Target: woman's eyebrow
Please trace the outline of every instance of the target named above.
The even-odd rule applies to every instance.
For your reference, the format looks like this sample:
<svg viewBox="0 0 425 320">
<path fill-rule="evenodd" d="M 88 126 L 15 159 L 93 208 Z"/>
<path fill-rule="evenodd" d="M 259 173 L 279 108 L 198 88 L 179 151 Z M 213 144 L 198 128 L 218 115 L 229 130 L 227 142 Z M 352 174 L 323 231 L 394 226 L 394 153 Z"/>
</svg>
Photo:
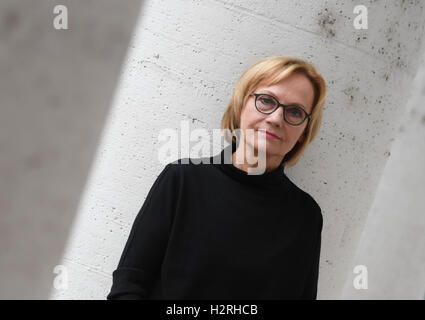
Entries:
<svg viewBox="0 0 425 320">
<path fill-rule="evenodd" d="M 264 93 L 267 93 L 271 95 L 279 101 L 279 99 L 278 99 L 276 94 L 271 91 L 267 89 L 261 89 L 258 91 L 264 91 Z M 301 103 L 293 102 L 292 103 L 288 103 L 288 105 L 297 105 L 303 107 L 305 110 L 305 108 Z"/>
</svg>

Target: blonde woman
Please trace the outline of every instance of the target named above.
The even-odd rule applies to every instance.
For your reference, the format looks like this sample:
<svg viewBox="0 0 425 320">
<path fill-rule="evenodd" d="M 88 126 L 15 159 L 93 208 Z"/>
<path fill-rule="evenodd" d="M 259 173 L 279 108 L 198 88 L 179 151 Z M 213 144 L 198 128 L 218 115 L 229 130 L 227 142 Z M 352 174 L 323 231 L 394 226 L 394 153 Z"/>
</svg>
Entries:
<svg viewBox="0 0 425 320">
<path fill-rule="evenodd" d="M 326 93 L 325 81 L 312 64 L 303 60 L 290 57 L 269 57 L 254 63 L 241 75 L 222 119 L 222 128 L 229 145 L 209 159 L 209 164 L 182 160 L 167 164 L 154 183 L 134 223 L 117 267 L 113 274 L 113 285 L 106 299 L 316 299 L 323 220 L 320 206 L 310 195 L 296 186 L 284 173 L 284 168 L 294 166 L 319 132 Z M 247 158 L 248 150 L 254 155 L 265 154 L 265 171 L 260 174 L 249 174 L 249 170 L 256 166 Z M 248 131 L 254 132 L 254 139 L 246 139 Z M 234 131 L 243 133 L 235 136 Z"/>
</svg>

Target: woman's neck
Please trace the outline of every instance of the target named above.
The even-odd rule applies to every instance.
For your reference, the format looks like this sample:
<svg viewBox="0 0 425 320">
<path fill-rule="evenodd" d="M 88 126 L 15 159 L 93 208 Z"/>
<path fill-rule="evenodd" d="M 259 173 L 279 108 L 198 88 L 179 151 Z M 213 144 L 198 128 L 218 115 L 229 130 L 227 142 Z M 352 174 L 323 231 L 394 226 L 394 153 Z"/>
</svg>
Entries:
<svg viewBox="0 0 425 320">
<path fill-rule="evenodd" d="M 259 170 L 263 169 L 262 171 L 268 172 L 276 170 L 280 165 L 282 161 L 281 157 L 263 155 L 263 159 L 259 157 L 259 153 L 257 149 L 251 150 L 253 149 L 247 150 L 244 155 L 244 151 L 242 148 L 238 147 L 232 155 L 232 164 L 239 169 L 249 173 L 252 170 Z M 250 167 L 252 169 L 249 171 L 248 171 Z"/>
</svg>

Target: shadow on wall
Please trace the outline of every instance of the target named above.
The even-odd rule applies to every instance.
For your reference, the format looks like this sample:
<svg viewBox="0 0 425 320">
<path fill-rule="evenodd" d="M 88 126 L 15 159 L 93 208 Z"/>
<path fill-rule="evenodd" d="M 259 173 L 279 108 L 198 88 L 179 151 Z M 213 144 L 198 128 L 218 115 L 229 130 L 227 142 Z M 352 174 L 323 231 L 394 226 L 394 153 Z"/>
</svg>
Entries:
<svg viewBox="0 0 425 320">
<path fill-rule="evenodd" d="M 4 89 L 1 94 L 0 139 L 1 156 L 0 167 L 0 299 L 47 299 L 54 277 L 53 268 L 60 260 L 90 168 L 113 95 L 133 30 L 142 6 L 141 0 L 122 0 L 75 1 L 63 0 L 59 3 L 67 8 L 68 29 L 55 29 L 53 21 L 62 11 L 53 12 L 57 3 L 50 0 L 27 1 L 3 0 L 0 4 L 1 23 L 0 34 L 0 64 L 2 68 L 0 87 Z"/>
</svg>

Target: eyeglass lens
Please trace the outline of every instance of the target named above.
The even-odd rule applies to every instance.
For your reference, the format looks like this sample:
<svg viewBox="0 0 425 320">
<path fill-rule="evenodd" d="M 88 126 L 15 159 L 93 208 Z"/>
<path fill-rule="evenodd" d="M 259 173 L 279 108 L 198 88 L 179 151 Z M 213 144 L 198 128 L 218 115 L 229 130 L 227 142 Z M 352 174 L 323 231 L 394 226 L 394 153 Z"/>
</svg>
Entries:
<svg viewBox="0 0 425 320">
<path fill-rule="evenodd" d="M 260 112 L 269 113 L 273 112 L 278 106 L 278 101 L 271 96 L 267 95 L 259 95 L 256 100 L 256 106 Z M 298 124 L 302 122 L 306 116 L 305 113 L 301 107 L 294 105 L 290 105 L 284 108 L 285 113 L 285 117 L 287 121 L 293 124 Z"/>
</svg>

